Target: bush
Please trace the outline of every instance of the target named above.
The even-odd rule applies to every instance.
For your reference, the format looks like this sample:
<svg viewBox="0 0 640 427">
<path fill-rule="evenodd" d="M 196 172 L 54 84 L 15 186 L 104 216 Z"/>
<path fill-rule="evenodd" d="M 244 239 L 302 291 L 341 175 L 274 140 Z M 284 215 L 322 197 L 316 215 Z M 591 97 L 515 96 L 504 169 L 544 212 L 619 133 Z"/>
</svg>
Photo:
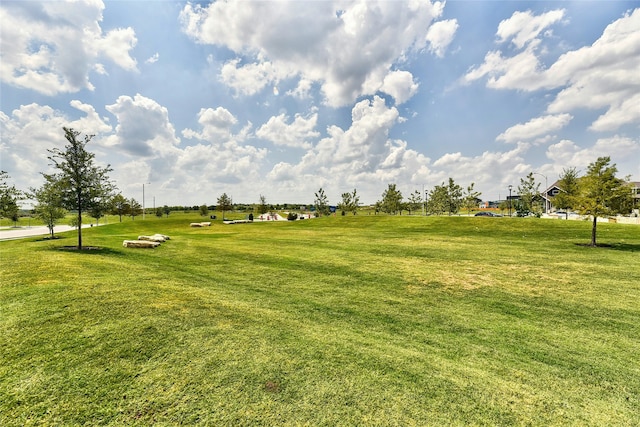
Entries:
<svg viewBox="0 0 640 427">
<path fill-rule="evenodd" d="M 298 216 L 296 213 L 290 212 L 289 212 L 287 216 L 287 220 L 291 221 L 296 220 L 297 220 Z"/>
</svg>

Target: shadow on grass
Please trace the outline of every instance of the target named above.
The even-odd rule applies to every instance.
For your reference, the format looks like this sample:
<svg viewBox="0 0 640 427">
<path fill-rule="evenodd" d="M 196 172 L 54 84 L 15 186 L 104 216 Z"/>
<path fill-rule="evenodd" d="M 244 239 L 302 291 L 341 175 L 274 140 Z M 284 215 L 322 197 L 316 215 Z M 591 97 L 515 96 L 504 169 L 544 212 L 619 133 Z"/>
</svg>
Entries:
<svg viewBox="0 0 640 427">
<path fill-rule="evenodd" d="M 53 251 L 63 251 L 73 253 L 78 253 L 90 255 L 126 256 L 125 252 L 116 248 L 102 246 L 88 245 L 83 245 L 81 250 L 77 248 L 77 239 L 71 239 L 65 236 L 56 236 L 52 238 L 49 236 L 42 237 L 32 240 L 32 242 L 44 242 L 59 243 L 63 245 L 54 245 L 40 248 L 40 250 Z M 64 243 L 73 243 L 71 244 L 64 245 Z"/>
<path fill-rule="evenodd" d="M 124 251 L 114 249 L 109 247 L 91 246 L 87 245 L 82 247 L 82 249 L 78 249 L 77 246 L 59 246 L 51 248 L 51 250 L 66 251 L 75 253 L 79 253 L 89 255 L 101 255 L 122 256 L 126 255 L 122 252 Z"/>
<path fill-rule="evenodd" d="M 590 245 L 589 243 L 576 243 L 576 246 L 598 248 L 609 249 L 627 252 L 640 252 L 640 244 L 612 243 L 614 244 L 602 243 L 598 243 L 595 247 Z"/>
<path fill-rule="evenodd" d="M 53 241 L 64 239 L 66 239 L 66 237 L 64 237 L 56 236 L 52 237 L 49 235 L 41 237 L 31 240 L 34 242 Z"/>
</svg>

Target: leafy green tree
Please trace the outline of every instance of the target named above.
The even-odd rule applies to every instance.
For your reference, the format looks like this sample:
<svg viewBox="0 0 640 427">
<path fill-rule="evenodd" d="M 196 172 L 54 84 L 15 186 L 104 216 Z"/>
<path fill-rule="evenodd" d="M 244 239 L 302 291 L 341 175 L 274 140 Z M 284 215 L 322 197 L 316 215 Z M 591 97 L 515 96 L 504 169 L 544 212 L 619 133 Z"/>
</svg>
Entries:
<svg viewBox="0 0 640 427">
<path fill-rule="evenodd" d="M 416 190 L 412 193 L 411 193 L 408 199 L 406 206 L 409 213 L 410 214 L 414 211 L 421 209 L 423 202 L 422 197 L 422 193 L 418 190 Z"/>
<path fill-rule="evenodd" d="M 388 184 L 388 188 L 384 191 L 382 195 L 381 206 L 381 210 L 386 213 L 391 214 L 401 213 L 403 196 L 402 196 L 401 192 L 397 189 L 396 184 Z"/>
<path fill-rule="evenodd" d="M 342 196 L 342 201 L 338 203 L 337 208 L 341 210 L 344 217 L 345 213 L 345 212 L 349 210 L 351 205 L 351 193 L 342 193 L 341 198 Z"/>
<path fill-rule="evenodd" d="M 171 210 L 168 205 L 164 205 L 162 209 L 162 212 L 168 217 L 171 211 Z"/>
<path fill-rule="evenodd" d="M 129 213 L 130 207 L 129 201 L 120 193 L 119 193 L 112 197 L 110 204 L 112 213 L 119 216 L 119 221 L 122 222 L 123 215 L 127 215 Z"/>
<path fill-rule="evenodd" d="M 474 185 L 473 181 L 467 188 L 463 196 L 463 204 L 467 211 L 469 215 L 473 209 L 478 207 L 480 200 L 481 193 L 474 190 Z"/>
<path fill-rule="evenodd" d="M 204 205 L 199 206 L 199 214 L 202 216 L 207 216 L 208 214 L 208 207 L 206 204 L 202 204 Z"/>
<path fill-rule="evenodd" d="M 109 210 L 109 206 L 110 200 L 108 200 L 103 203 L 97 203 L 91 208 L 89 212 L 89 216 L 96 219 L 96 224 L 100 223 L 99 222 L 99 219 L 104 217 Z"/>
<path fill-rule="evenodd" d="M 43 174 L 46 180 L 56 181 L 61 189 L 61 199 L 62 207 L 77 212 L 78 234 L 78 249 L 82 249 L 82 213 L 90 210 L 103 203 L 110 198 L 115 187 L 109 180 L 108 173 L 113 170 L 108 166 L 100 167 L 94 164 L 94 154 L 87 151 L 86 146 L 94 136 L 86 134 L 83 140 L 77 139 L 81 133 L 67 127 L 63 128 L 68 143 L 63 151 L 57 148 L 48 150 L 50 154 L 49 159 L 53 167 L 60 172 L 49 175 Z"/>
<path fill-rule="evenodd" d="M 133 198 L 131 198 L 129 202 L 129 208 L 128 212 L 133 220 L 135 220 L 135 217 L 141 214 L 142 214 L 142 207 L 140 203 Z"/>
<path fill-rule="evenodd" d="M 427 213 L 434 215 L 440 215 L 444 213 L 447 209 L 448 203 L 448 191 L 443 181 L 442 185 L 436 185 L 433 189 L 429 191 L 429 197 L 427 205 Z"/>
<path fill-rule="evenodd" d="M 359 197 L 357 193 L 355 188 L 352 193 L 342 193 L 342 201 L 338 204 L 338 208 L 342 210 L 343 216 L 347 212 L 351 212 L 355 215 L 357 211 L 359 204 Z"/>
<path fill-rule="evenodd" d="M 322 187 L 317 191 L 319 192 L 314 193 L 315 198 L 314 202 L 314 206 L 316 210 L 316 215 L 325 215 L 325 216 L 330 214 L 330 209 L 328 203 L 328 199 Z"/>
<path fill-rule="evenodd" d="M 259 203 L 257 207 L 257 211 L 260 216 L 269 212 L 269 206 L 267 205 L 266 198 L 264 195 L 260 195 L 259 199 Z"/>
<path fill-rule="evenodd" d="M 557 195 L 552 198 L 552 203 L 556 208 L 565 210 L 566 219 L 568 218 L 569 210 L 574 208 L 579 192 L 579 177 L 576 168 L 571 168 L 567 169 L 563 169 L 563 172 L 560 177 L 558 184 L 560 191 Z"/>
<path fill-rule="evenodd" d="M 540 192 L 539 190 L 540 184 L 536 183 L 533 172 L 530 172 L 526 178 L 521 178 L 518 188 L 519 201 L 515 202 L 518 217 L 524 217 L 532 213 L 539 217 L 542 212 L 542 208 Z"/>
<path fill-rule="evenodd" d="M 11 219 L 15 222 L 17 222 L 19 209 L 18 202 L 25 196 L 21 191 L 17 190 L 15 186 L 9 186 L 7 182 L 9 178 L 7 171 L 0 171 L 0 218 L 4 217 Z"/>
<path fill-rule="evenodd" d="M 505 200 L 499 203 L 498 208 L 501 212 L 501 214 L 504 214 L 506 210 L 507 211 L 508 211 L 510 207 L 510 205 L 509 201 Z"/>
<path fill-rule="evenodd" d="M 222 211 L 222 219 L 224 222 L 225 218 L 225 211 L 230 211 L 233 207 L 233 203 L 231 197 L 229 196 L 225 193 L 223 193 L 217 200 L 218 209 Z"/>
<path fill-rule="evenodd" d="M 449 178 L 448 184 L 446 188 L 447 190 L 447 210 L 449 215 L 455 214 L 459 212 L 461 206 L 463 201 L 462 188 L 460 185 L 456 184 L 452 178 Z"/>
<path fill-rule="evenodd" d="M 156 217 L 161 218 L 162 218 L 163 214 L 163 209 L 161 207 L 157 207 L 155 211 L 155 213 Z"/>
<path fill-rule="evenodd" d="M 62 205 L 60 196 L 61 192 L 59 188 L 56 188 L 56 182 L 49 181 L 45 180 L 45 183 L 38 189 L 32 188 L 31 190 L 30 198 L 33 198 L 37 203 L 34 209 L 35 217 L 41 220 L 48 228 L 52 239 L 55 237 L 54 232 L 54 228 L 58 221 L 66 216 L 67 211 L 61 207 Z"/>
<path fill-rule="evenodd" d="M 579 194 L 576 199 L 576 206 L 581 214 L 586 215 L 590 215 L 592 218 L 591 246 L 596 246 L 597 224 L 597 218 L 620 213 L 624 214 L 631 211 L 632 201 L 632 196 L 628 181 L 616 177 L 617 169 L 616 164 L 610 165 L 610 157 L 600 157 L 594 162 L 589 165 L 586 174 L 579 181 Z"/>
</svg>

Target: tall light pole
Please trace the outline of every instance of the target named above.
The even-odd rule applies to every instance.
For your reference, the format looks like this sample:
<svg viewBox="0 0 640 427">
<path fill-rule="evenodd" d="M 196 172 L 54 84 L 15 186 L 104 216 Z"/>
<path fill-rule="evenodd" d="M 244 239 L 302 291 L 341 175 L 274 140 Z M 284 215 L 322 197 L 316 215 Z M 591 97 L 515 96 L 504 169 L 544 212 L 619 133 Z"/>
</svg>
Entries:
<svg viewBox="0 0 640 427">
<path fill-rule="evenodd" d="M 145 183 L 144 183 L 142 184 L 143 194 L 142 200 L 143 214 L 143 221 L 145 218 Z M 146 183 L 148 185 L 151 183 Z"/>
<path fill-rule="evenodd" d="M 509 194 L 508 202 L 509 208 L 509 217 L 511 217 L 511 199 L 512 185 L 510 185 L 508 186 Z"/>
<path fill-rule="evenodd" d="M 547 178 L 546 176 L 542 174 L 537 172 L 532 172 L 545 178 L 545 194 L 544 201 L 545 205 L 544 212 L 546 215 L 548 211 L 547 205 L 548 207 L 548 198 L 547 200 L 548 195 L 547 193 L 548 189 Z"/>
</svg>

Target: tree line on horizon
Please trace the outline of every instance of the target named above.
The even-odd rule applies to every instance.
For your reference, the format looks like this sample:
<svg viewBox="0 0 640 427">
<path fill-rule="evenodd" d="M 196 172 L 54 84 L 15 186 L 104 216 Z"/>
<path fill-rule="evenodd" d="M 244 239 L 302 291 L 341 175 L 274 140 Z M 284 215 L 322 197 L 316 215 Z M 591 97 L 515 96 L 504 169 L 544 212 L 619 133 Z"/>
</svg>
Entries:
<svg viewBox="0 0 640 427">
<path fill-rule="evenodd" d="M 49 174 L 43 173 L 44 183 L 40 188 L 31 188 L 29 192 L 23 192 L 7 183 L 9 176 L 7 172 L 0 170 L 0 216 L 17 222 L 19 209 L 18 202 L 25 198 L 35 199 L 34 214 L 47 225 L 53 238 L 53 226 L 70 211 L 75 213 L 72 223 L 78 230 L 78 249 L 82 249 L 82 214 L 86 213 L 97 220 L 108 213 L 117 214 L 122 222 L 122 215 L 136 216 L 145 213 L 140 205 L 134 198 L 128 199 L 116 192 L 117 188 L 109 178 L 110 166 L 100 167 L 94 164 L 94 155 L 85 148 L 95 135 L 86 135 L 80 139 L 80 132 L 70 128 L 63 127 L 67 143 L 63 150 L 56 148 L 48 150 L 48 158 L 55 171 Z M 589 165 L 585 174 L 580 176 L 575 168 L 564 169 L 557 184 L 561 191 L 552 198 L 552 203 L 558 208 L 567 210 L 572 209 L 593 219 L 591 245 L 596 246 L 597 218 L 611 215 L 631 213 L 635 206 L 628 178 L 617 178 L 617 166 L 607 157 L 600 157 Z M 457 214 L 464 208 L 469 212 L 479 206 L 481 193 L 474 190 L 474 182 L 464 189 L 451 178 L 435 186 L 424 195 L 417 189 L 405 200 L 396 184 L 388 184 L 381 197 L 374 205 L 375 211 L 395 215 L 407 211 L 411 213 L 420 210 L 430 215 Z M 544 201 L 532 172 L 521 178 L 516 200 L 508 200 L 509 208 L 513 207 L 519 216 L 540 215 Z M 360 205 L 360 198 L 356 190 L 343 193 L 337 207 L 344 215 L 348 213 L 356 214 Z M 324 190 L 320 188 L 314 195 L 313 207 L 317 216 L 331 214 L 331 208 Z M 226 211 L 233 210 L 234 205 L 231 197 L 224 192 L 217 200 L 217 208 L 222 211 L 223 220 Z M 274 208 L 268 205 L 264 196 L 260 194 L 260 202 L 253 208 L 260 214 L 265 214 Z M 167 215 L 177 207 L 171 208 L 166 205 L 155 209 L 155 216 Z M 201 214 L 207 215 L 208 205 L 200 205 L 199 209 Z"/>
</svg>

